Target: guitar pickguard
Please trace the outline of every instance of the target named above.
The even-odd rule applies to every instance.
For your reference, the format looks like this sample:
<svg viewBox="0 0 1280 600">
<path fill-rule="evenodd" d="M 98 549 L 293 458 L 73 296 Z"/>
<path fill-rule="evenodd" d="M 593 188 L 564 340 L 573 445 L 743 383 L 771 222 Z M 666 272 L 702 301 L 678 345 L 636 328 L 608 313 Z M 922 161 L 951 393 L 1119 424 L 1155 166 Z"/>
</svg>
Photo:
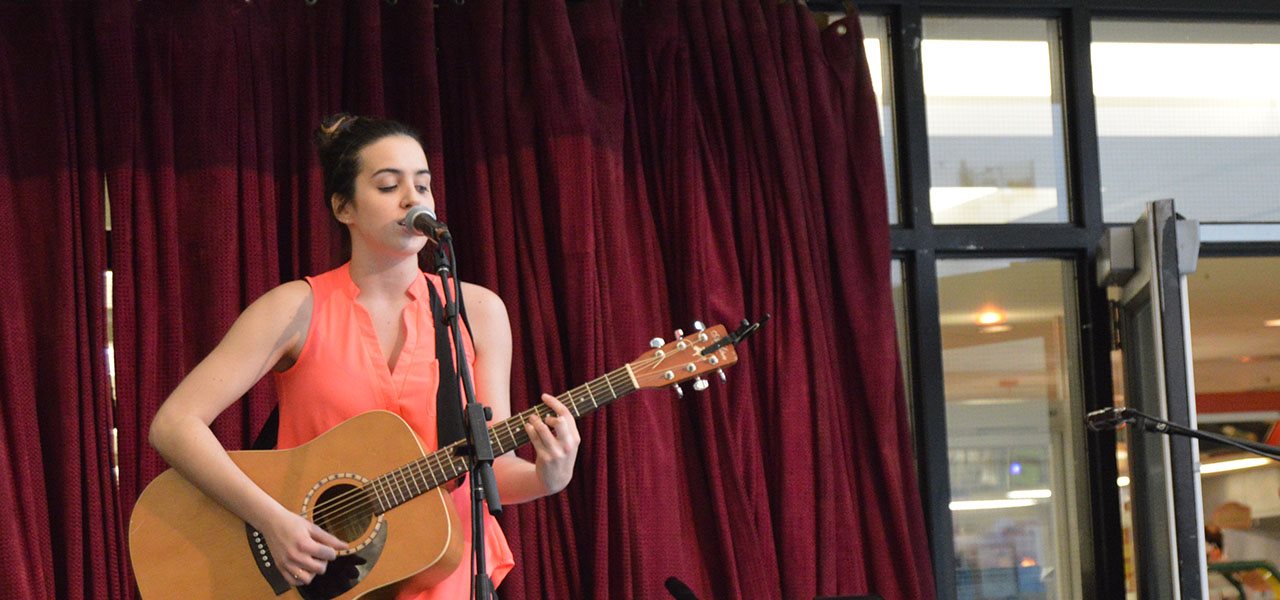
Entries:
<svg viewBox="0 0 1280 600">
<path fill-rule="evenodd" d="M 373 568 L 381 554 L 386 541 L 388 529 L 385 525 L 377 529 L 371 540 L 354 553 L 341 555 L 329 563 L 326 572 L 318 576 L 309 584 L 298 588 L 300 595 L 307 600 L 328 600 L 338 596 L 353 588 L 363 580 Z"/>
<path fill-rule="evenodd" d="M 298 587 L 299 594 L 306 600 L 327 600 L 337 597 L 358 585 L 375 565 L 383 550 L 388 535 L 385 525 L 376 529 L 373 536 L 359 547 L 356 552 L 340 555 L 328 564 L 326 572 L 314 578 L 310 584 Z M 271 586 L 277 596 L 286 593 L 291 586 L 275 567 L 273 557 L 258 531 L 246 524 L 246 535 L 251 551 L 255 556 L 259 571 Z"/>
</svg>

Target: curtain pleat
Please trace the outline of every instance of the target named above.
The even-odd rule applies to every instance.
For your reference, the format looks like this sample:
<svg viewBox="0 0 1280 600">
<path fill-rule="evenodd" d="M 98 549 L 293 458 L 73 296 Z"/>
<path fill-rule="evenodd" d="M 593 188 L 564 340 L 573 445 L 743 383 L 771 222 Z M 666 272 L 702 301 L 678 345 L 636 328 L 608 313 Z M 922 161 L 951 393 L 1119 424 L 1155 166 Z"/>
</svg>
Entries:
<svg viewBox="0 0 1280 600">
<path fill-rule="evenodd" d="M 501 589 L 504 597 L 664 598 L 664 580 L 676 576 L 702 597 L 791 598 L 875 592 L 887 598 L 931 598 L 933 585 L 896 355 L 880 132 L 856 15 L 820 31 L 802 4 L 714 0 L 387 2 L 321 2 L 119 2 L 71 14 L 60 5 L 0 4 L 4 53 L 0 65 L 0 194 L 14 205 L 0 231 L 15 274 L 4 286 L 0 372 L 10 401 L 0 405 L 1 482 L 19 491 L 1 507 L 45 527 L 49 541 L 2 529 L 17 591 L 26 596 L 128 597 L 123 521 L 143 486 L 165 466 L 146 441 L 147 425 L 165 396 L 217 342 L 247 304 L 278 283 L 329 269 L 343 260 L 339 233 L 328 212 L 310 135 L 322 116 L 339 111 L 397 117 L 423 133 L 438 206 L 457 238 L 460 274 L 499 293 L 511 314 L 514 338 L 513 411 L 621 366 L 676 329 L 773 315 L 763 330 L 738 349 L 740 361 L 706 392 L 645 391 L 580 420 L 583 441 L 573 483 L 562 494 L 509 509 L 501 519 L 518 562 Z M 114 319 L 121 484 L 113 496 L 106 461 L 111 412 L 100 348 L 105 330 L 100 273 L 109 257 L 115 276 Z M 215 434 L 231 449 L 248 444 L 275 402 L 270 385 L 259 385 L 214 423 Z M 113 212 L 109 251 L 100 228 L 104 176 Z"/>
</svg>

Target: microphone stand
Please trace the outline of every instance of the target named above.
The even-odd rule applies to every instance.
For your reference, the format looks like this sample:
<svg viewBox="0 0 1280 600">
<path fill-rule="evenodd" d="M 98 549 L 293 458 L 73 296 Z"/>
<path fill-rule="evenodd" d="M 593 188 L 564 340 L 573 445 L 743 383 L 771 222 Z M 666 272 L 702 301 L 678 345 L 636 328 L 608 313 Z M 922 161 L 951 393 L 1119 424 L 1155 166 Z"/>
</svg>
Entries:
<svg viewBox="0 0 1280 600">
<path fill-rule="evenodd" d="M 454 342 L 456 374 L 441 373 L 440 377 L 453 376 L 462 380 L 466 401 L 464 424 L 467 442 L 464 453 L 469 459 L 473 559 L 476 571 L 473 575 L 473 597 L 477 600 L 489 600 L 494 597 L 494 587 L 488 575 L 485 561 L 483 509 L 487 501 L 489 513 L 498 516 L 503 510 L 492 468 L 494 455 L 487 424 L 492 415 L 491 410 L 476 401 L 470 369 L 466 361 L 461 328 L 458 323 L 459 306 L 462 302 L 461 282 L 456 273 L 456 267 L 451 260 L 456 258 L 451 236 L 446 230 L 437 239 L 436 270 L 441 279 L 444 295 L 445 318 Z"/>
<path fill-rule="evenodd" d="M 1191 428 L 1151 416 L 1131 408 L 1107 408 L 1088 413 L 1086 423 L 1089 428 L 1097 432 L 1119 428 L 1127 424 L 1131 424 L 1145 431 L 1169 435 L 1177 435 L 1224 444 L 1264 457 L 1280 461 L 1280 447 L 1233 438 L 1214 433 Z"/>
</svg>

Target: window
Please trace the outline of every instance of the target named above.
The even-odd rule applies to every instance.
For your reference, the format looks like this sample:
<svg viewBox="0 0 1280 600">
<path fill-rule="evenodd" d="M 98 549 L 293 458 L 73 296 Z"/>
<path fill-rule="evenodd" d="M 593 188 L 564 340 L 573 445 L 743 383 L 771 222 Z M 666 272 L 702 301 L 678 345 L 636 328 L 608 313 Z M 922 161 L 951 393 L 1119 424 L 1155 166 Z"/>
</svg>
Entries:
<svg viewBox="0 0 1280 600">
<path fill-rule="evenodd" d="M 1079 598 L 1080 588 L 1074 473 L 1079 470 L 1075 405 L 1079 405 L 1073 377 L 1074 332 L 1078 330 L 1073 308 L 1074 270 L 1069 262 L 1053 259 L 946 259 L 938 261 L 938 287 L 942 338 L 957 592 L 960 598 Z"/>
<path fill-rule="evenodd" d="M 1178 212 L 1194 220 L 1225 222 L 1280 221 L 1280 80 L 1267 76 L 1280 62 L 1280 24 L 1179 23 L 1102 20 L 1093 23 L 1092 73 L 1096 107 L 1104 217 L 1107 222 L 1131 222 L 1140 215 L 1146 202 L 1173 197 Z"/>
<path fill-rule="evenodd" d="M 931 174 L 930 203 L 935 224 L 1020 223 L 1051 223 L 1068 221 L 1061 85 L 1057 67 L 1059 46 L 1056 21 L 1030 19 L 983 19 L 938 17 L 924 19 L 922 53 Z"/>
</svg>

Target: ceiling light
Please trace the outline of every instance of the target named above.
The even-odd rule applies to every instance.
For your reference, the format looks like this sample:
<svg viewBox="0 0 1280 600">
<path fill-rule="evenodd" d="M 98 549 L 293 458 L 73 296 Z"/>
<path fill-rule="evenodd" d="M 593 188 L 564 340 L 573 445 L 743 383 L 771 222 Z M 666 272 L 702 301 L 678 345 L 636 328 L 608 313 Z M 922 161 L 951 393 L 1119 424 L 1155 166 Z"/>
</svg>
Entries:
<svg viewBox="0 0 1280 600">
<path fill-rule="evenodd" d="M 1209 474 L 1240 470 L 1261 467 L 1272 463 L 1272 459 L 1260 458 L 1246 458 L 1201 464 L 1201 474 Z"/>
<path fill-rule="evenodd" d="M 1007 497 L 1011 499 L 1037 499 L 1050 498 L 1052 495 L 1052 491 L 1048 489 L 1028 489 L 1024 490 L 1014 490 L 1007 493 Z"/>
<path fill-rule="evenodd" d="M 987 510 L 1026 507 L 1032 506 L 1036 504 L 1035 499 L 1000 499 L 994 500 L 952 501 L 949 508 L 953 511 Z"/>
<path fill-rule="evenodd" d="M 1280 327 L 1280 318 L 1275 319 L 1271 319 L 1264 321 L 1264 327 Z"/>
<path fill-rule="evenodd" d="M 983 333 L 987 333 L 990 334 L 1007 332 L 1011 330 L 1011 326 L 1004 324 L 999 325 L 992 325 L 983 327 L 979 330 Z"/>
<path fill-rule="evenodd" d="M 1004 323 L 1007 317 L 1004 311 L 993 305 L 988 305 L 981 308 L 975 317 L 975 322 L 980 325 L 996 325 Z"/>
</svg>

